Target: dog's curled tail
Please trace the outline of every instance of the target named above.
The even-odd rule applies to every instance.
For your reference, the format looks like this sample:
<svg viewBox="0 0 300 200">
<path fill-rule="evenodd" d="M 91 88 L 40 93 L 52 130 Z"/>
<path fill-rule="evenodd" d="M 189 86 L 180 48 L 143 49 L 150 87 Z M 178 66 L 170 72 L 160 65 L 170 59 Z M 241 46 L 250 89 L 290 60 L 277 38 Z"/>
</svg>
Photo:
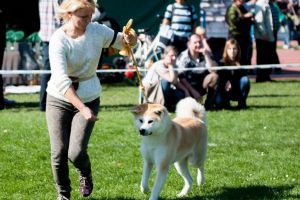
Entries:
<svg viewBox="0 0 300 200">
<path fill-rule="evenodd" d="M 176 106 L 176 117 L 189 118 L 195 118 L 199 120 L 203 123 L 206 124 L 206 112 L 204 106 L 197 102 L 194 98 L 190 97 L 186 97 L 178 102 Z"/>
</svg>

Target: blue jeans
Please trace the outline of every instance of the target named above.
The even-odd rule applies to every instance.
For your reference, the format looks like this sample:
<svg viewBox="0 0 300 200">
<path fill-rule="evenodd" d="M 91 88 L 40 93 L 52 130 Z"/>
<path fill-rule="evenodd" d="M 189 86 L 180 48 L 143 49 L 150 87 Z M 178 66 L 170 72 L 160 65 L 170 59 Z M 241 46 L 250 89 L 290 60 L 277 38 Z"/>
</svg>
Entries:
<svg viewBox="0 0 300 200">
<path fill-rule="evenodd" d="M 168 109 L 169 108 L 177 103 L 180 99 L 184 98 L 184 92 L 178 89 L 174 89 L 171 87 L 171 83 L 163 79 L 161 81 L 161 84 L 165 101 L 165 105 Z"/>
<path fill-rule="evenodd" d="M 248 96 L 250 89 L 250 81 L 248 77 L 247 76 L 243 76 L 242 78 L 241 76 L 240 83 L 240 89 L 241 93 L 239 97 L 238 98 L 238 102 L 239 106 L 246 106 L 246 100 Z"/>
<path fill-rule="evenodd" d="M 239 81 L 238 84 L 240 85 L 232 85 L 233 89 L 233 91 L 225 91 L 225 84 L 220 86 L 220 88 L 218 88 L 216 96 L 216 104 L 218 108 L 226 108 L 230 107 L 230 100 L 237 101 L 238 101 L 238 106 L 241 107 L 245 107 L 247 106 L 246 102 L 250 89 L 250 81 L 248 77 L 246 76 L 242 76 Z"/>
<path fill-rule="evenodd" d="M 50 78 L 51 74 L 41 74 L 40 79 L 40 97 L 39 106 L 41 111 L 45 111 L 46 107 L 46 100 L 47 94 L 46 92 L 47 84 Z M 42 52 L 42 61 L 44 66 L 44 70 L 50 70 L 49 53 L 49 43 L 47 42 L 43 42 L 42 45 L 43 45 Z"/>
</svg>

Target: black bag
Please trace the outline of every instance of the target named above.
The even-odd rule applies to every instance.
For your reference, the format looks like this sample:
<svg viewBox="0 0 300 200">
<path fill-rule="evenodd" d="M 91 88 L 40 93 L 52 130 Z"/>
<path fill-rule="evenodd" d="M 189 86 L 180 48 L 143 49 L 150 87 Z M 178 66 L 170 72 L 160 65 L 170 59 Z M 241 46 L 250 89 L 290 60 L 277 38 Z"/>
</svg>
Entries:
<svg viewBox="0 0 300 200">
<path fill-rule="evenodd" d="M 173 31 L 169 25 L 161 25 L 160 29 L 158 35 L 159 33 L 159 40 L 157 46 L 158 47 L 162 49 L 165 49 L 166 46 L 170 45 L 173 40 L 174 35 L 173 32 Z"/>
</svg>

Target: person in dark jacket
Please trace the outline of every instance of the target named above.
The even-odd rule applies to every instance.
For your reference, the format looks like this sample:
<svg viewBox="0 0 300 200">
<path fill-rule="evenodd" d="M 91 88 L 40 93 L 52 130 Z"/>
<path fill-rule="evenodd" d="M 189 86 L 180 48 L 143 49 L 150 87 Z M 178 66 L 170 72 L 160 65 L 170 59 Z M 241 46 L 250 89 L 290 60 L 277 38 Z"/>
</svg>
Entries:
<svg viewBox="0 0 300 200">
<path fill-rule="evenodd" d="M 238 101 L 238 109 L 243 109 L 247 108 L 246 100 L 248 96 L 250 89 L 250 81 L 248 77 L 247 78 L 247 73 L 246 69 L 226 69 L 222 70 L 218 70 L 219 79 L 219 83 L 216 98 L 216 102 L 217 108 L 223 109 L 230 108 L 230 100 Z M 240 66 L 241 49 L 236 39 L 229 39 L 226 43 L 224 48 L 223 57 L 220 63 L 221 66 L 225 66 L 227 67 L 232 66 L 236 67 Z"/>
</svg>

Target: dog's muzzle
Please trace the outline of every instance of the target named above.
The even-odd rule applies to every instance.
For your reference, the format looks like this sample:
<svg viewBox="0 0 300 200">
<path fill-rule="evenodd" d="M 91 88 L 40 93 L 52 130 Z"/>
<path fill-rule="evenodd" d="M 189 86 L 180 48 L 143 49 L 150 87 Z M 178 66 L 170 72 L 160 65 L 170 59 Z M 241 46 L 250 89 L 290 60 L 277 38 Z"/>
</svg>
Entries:
<svg viewBox="0 0 300 200">
<path fill-rule="evenodd" d="M 140 135 L 145 136 L 151 135 L 152 133 L 151 132 L 147 132 L 146 129 L 141 129 L 139 130 L 140 134 Z"/>
</svg>

